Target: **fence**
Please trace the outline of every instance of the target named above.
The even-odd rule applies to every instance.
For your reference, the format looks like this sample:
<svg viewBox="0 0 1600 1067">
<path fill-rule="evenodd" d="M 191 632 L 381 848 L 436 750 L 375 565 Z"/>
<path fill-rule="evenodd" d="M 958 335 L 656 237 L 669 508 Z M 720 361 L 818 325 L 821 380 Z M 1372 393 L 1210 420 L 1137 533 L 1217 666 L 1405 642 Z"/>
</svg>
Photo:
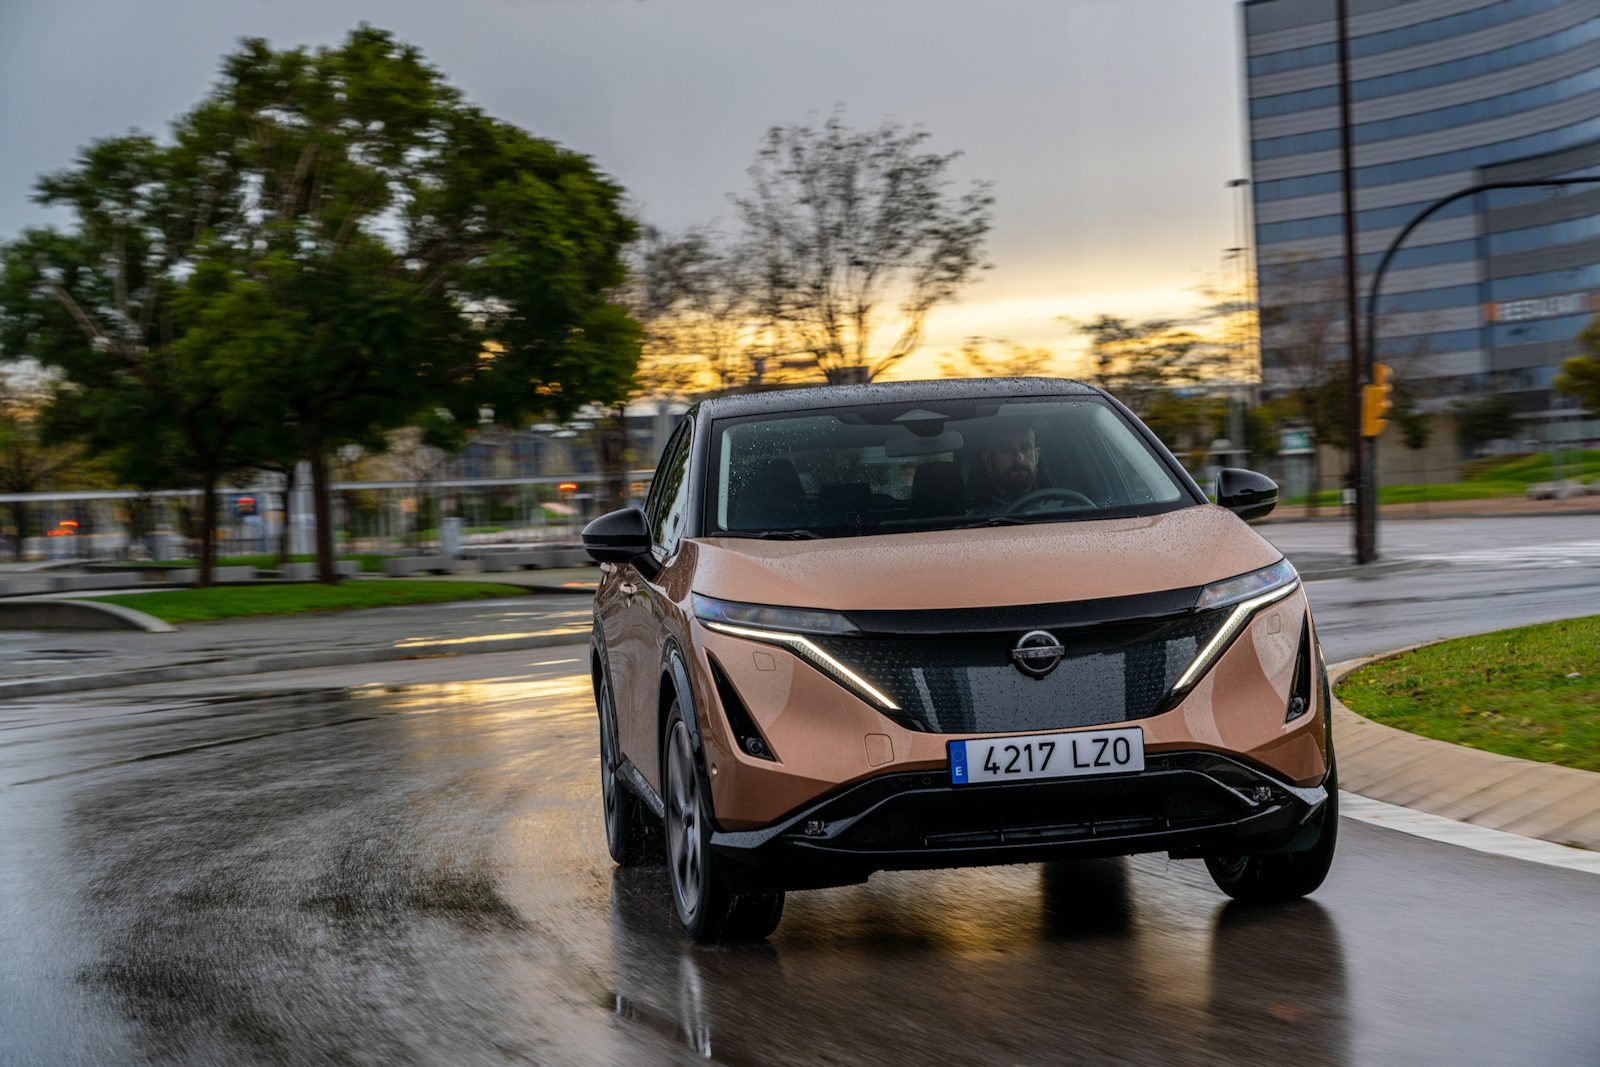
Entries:
<svg viewBox="0 0 1600 1067">
<path fill-rule="evenodd" d="M 342 554 L 439 551 L 441 519 L 461 519 L 463 543 L 509 545 L 571 542 L 608 501 L 607 475 L 589 473 L 580 475 L 436 480 L 417 483 L 393 481 L 342 481 L 331 485 L 336 545 Z M 138 491 L 128 489 L 0 495 L 0 558 L 110 560 L 135 559 L 172 560 L 196 557 L 202 495 L 199 490 Z M 303 481 L 287 494 L 280 479 L 219 490 L 216 543 L 219 556 L 305 555 L 315 550 L 312 501 Z M 629 471 L 624 493 L 633 501 L 643 500 L 651 471 Z"/>
</svg>

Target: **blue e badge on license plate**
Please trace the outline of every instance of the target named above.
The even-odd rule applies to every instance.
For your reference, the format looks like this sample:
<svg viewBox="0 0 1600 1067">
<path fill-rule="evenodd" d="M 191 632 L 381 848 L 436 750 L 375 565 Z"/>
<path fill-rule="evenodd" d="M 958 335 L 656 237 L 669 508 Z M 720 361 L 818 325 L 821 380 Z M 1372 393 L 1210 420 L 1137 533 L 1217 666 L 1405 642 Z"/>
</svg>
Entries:
<svg viewBox="0 0 1600 1067">
<path fill-rule="evenodd" d="M 964 784 L 968 782 L 968 774 L 966 752 L 966 743 L 958 741 L 952 741 L 947 744 L 950 760 L 952 779 L 953 784 Z"/>
</svg>

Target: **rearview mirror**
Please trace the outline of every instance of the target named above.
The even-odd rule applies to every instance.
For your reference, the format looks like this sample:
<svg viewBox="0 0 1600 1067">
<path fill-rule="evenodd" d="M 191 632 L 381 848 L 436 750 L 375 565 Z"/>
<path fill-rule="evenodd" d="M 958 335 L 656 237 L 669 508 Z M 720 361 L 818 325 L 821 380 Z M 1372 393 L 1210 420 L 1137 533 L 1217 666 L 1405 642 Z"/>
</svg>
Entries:
<svg viewBox="0 0 1600 1067">
<path fill-rule="evenodd" d="M 1217 473 L 1216 488 L 1216 503 L 1232 511 L 1242 519 L 1252 519 L 1267 515 L 1274 509 L 1277 502 L 1278 485 L 1271 479 L 1254 471 L 1237 468 L 1223 468 Z"/>
<path fill-rule="evenodd" d="M 599 562 L 620 564 L 629 563 L 650 552 L 651 540 L 643 511 L 635 506 L 611 512 L 596 518 L 585 527 L 582 534 L 584 548 L 592 558 Z"/>
</svg>

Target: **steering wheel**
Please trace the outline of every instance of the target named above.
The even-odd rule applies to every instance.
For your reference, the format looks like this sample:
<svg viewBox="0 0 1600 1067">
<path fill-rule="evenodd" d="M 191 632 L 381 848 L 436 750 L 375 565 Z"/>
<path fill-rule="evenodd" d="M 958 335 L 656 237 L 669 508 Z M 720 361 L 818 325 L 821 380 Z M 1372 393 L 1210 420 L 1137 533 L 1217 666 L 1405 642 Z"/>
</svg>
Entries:
<svg viewBox="0 0 1600 1067">
<path fill-rule="evenodd" d="M 1004 514 L 1011 515 L 1020 514 L 1034 509 L 1034 505 L 1047 501 L 1062 501 L 1082 506 L 1093 507 L 1097 506 L 1095 502 L 1084 494 L 1072 489 L 1052 487 L 1045 487 L 1030 491 L 1017 498 L 1005 509 Z"/>
</svg>

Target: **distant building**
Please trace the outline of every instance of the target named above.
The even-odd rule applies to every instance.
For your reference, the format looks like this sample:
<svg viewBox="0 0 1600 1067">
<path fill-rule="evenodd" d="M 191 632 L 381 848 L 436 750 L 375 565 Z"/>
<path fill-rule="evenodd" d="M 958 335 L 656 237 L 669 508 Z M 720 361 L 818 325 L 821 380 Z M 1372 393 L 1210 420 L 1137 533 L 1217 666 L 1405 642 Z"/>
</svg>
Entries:
<svg viewBox="0 0 1600 1067">
<path fill-rule="evenodd" d="M 1359 268 L 1363 295 L 1377 261 L 1398 230 L 1432 201 L 1481 181 L 1600 174 L 1600 0 L 1348 0 Z M 1562 360 L 1582 350 L 1575 336 L 1600 308 L 1600 192 L 1599 186 L 1488 192 L 1448 206 L 1412 234 L 1391 265 L 1383 287 L 1378 358 L 1390 363 L 1427 406 L 1438 409 L 1480 393 L 1510 394 L 1529 416 L 1560 405 L 1549 388 Z M 1334 0 L 1244 0 L 1243 17 L 1255 236 L 1261 298 L 1263 371 L 1268 387 L 1290 385 L 1318 359 L 1330 366 L 1344 360 L 1342 195 Z"/>
</svg>

